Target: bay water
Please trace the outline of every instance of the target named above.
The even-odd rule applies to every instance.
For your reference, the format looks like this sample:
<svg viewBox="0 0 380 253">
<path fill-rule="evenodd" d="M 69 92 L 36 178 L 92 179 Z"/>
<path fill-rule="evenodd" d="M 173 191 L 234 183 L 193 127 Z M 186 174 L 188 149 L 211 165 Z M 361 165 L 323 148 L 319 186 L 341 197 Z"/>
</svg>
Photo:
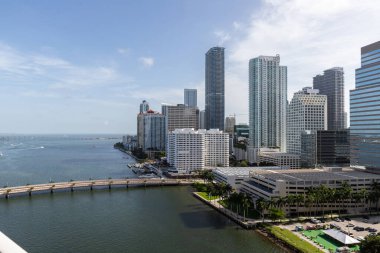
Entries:
<svg viewBox="0 0 380 253">
<path fill-rule="evenodd" d="M 278 253 L 284 251 L 270 241 L 253 231 L 243 230 L 228 219 L 202 203 L 191 195 L 191 187 L 159 187 L 155 188 L 138 188 L 69 192 L 35 195 L 31 197 L 20 197 L 7 200 L 0 198 L 0 230 L 30 253 L 79 252 L 153 252 L 157 253 L 180 252 L 249 252 Z M 113 148 L 114 143 L 120 141 L 120 136 L 104 135 L 41 135 L 39 136 L 4 136 L 0 138 L 0 185 L 18 185 L 75 180 L 134 177 L 133 173 L 126 164 L 135 162 L 131 157 Z"/>
</svg>

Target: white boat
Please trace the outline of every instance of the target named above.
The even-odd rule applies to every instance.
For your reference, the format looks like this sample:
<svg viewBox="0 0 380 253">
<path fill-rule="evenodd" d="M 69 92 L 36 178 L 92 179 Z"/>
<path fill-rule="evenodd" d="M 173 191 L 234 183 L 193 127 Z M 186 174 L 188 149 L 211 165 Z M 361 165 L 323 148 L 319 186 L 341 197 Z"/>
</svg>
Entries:
<svg viewBox="0 0 380 253">
<path fill-rule="evenodd" d="M 152 174 L 147 174 L 139 176 L 139 178 L 156 178 L 157 176 L 155 174 L 151 173 Z"/>
</svg>

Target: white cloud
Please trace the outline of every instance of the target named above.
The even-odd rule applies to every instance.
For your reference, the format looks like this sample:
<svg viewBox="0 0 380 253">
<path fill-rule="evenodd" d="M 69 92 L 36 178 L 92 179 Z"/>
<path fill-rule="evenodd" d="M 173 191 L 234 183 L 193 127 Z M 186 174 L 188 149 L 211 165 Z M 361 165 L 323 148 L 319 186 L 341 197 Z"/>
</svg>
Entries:
<svg viewBox="0 0 380 253">
<path fill-rule="evenodd" d="M 29 89 L 19 93 L 24 96 L 32 96 L 37 97 L 39 93 L 43 97 L 53 97 L 55 92 L 59 98 L 59 94 L 63 90 L 70 91 L 79 90 L 84 88 L 101 87 L 108 87 L 114 85 L 130 83 L 132 80 L 119 72 L 115 67 L 103 66 L 79 66 L 61 58 L 35 53 L 23 52 L 0 42 L 0 85 L 9 85 L 23 87 Z"/>
<path fill-rule="evenodd" d="M 240 31 L 241 40 L 232 42 L 227 46 L 226 73 L 226 85 L 227 113 L 238 112 L 247 113 L 248 103 L 247 93 L 248 89 L 248 60 L 261 55 L 281 55 L 281 64 L 288 66 L 288 100 L 292 98 L 293 93 L 303 87 L 312 84 L 312 77 L 323 72 L 323 70 L 336 66 L 343 66 L 345 71 L 346 109 L 348 112 L 349 90 L 354 88 L 354 69 L 360 67 L 360 47 L 378 41 L 380 37 L 378 26 L 380 22 L 380 4 L 376 1 L 366 0 L 362 1 L 350 0 L 321 0 L 315 1 L 293 0 L 286 1 L 280 0 L 268 0 L 263 2 L 261 7 L 253 13 L 250 20 Z"/>
<path fill-rule="evenodd" d="M 127 48 L 118 48 L 117 51 L 118 53 L 124 55 L 128 54 L 130 50 Z"/>
<path fill-rule="evenodd" d="M 139 60 L 143 65 L 145 67 L 149 68 L 153 66 L 155 62 L 154 58 L 150 57 L 140 57 Z"/>
<path fill-rule="evenodd" d="M 242 29 L 242 24 L 240 22 L 234 21 L 233 24 L 233 26 L 235 30 L 239 30 Z"/>
<path fill-rule="evenodd" d="M 217 38 L 218 40 L 218 44 L 219 46 L 223 46 L 225 42 L 229 41 L 231 38 L 231 36 L 227 33 L 225 31 L 219 30 L 220 31 L 215 31 L 214 34 Z"/>
</svg>

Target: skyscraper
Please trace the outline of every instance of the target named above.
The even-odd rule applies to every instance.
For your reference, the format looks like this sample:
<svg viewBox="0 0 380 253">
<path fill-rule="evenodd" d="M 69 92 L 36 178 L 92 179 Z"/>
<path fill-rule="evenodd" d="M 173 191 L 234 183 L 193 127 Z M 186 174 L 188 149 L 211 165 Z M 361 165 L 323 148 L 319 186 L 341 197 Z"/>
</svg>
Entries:
<svg viewBox="0 0 380 253">
<path fill-rule="evenodd" d="M 225 119 L 225 127 L 224 131 L 229 134 L 231 135 L 229 136 L 233 136 L 234 132 L 234 128 L 236 123 L 236 119 L 235 116 L 227 116 Z"/>
<path fill-rule="evenodd" d="M 281 151 L 286 151 L 286 118 L 287 96 L 287 66 L 280 66 L 280 55 L 276 56 L 260 56 L 249 61 L 249 108 L 250 148 L 273 147 L 280 147 Z"/>
<path fill-rule="evenodd" d="M 323 75 L 318 75 L 313 78 L 313 88 L 319 90 L 319 94 L 327 96 L 328 114 L 328 130 L 343 130 L 345 125 L 344 120 L 344 75 L 343 68 L 339 67 L 335 67 L 330 69 L 325 70 Z"/>
<path fill-rule="evenodd" d="M 184 103 L 186 106 L 193 107 L 197 107 L 197 90 L 195 89 L 184 89 Z"/>
<path fill-rule="evenodd" d="M 225 105 L 225 91 L 224 68 L 224 47 L 212 47 L 206 54 L 205 77 L 205 129 L 217 129 L 224 130 Z"/>
<path fill-rule="evenodd" d="M 318 94 L 318 90 L 313 89 L 310 87 L 305 87 L 300 91 L 295 93 L 288 107 L 287 118 L 287 152 L 290 153 L 300 155 L 301 153 L 301 135 L 303 131 L 308 130 L 327 130 L 327 96 Z"/>
<path fill-rule="evenodd" d="M 327 166 L 339 166 L 344 167 L 350 165 L 350 151 L 349 134 L 348 130 L 307 130 L 302 132 L 301 137 L 301 166 L 313 168 L 320 165 Z"/>
<path fill-rule="evenodd" d="M 165 151 L 166 140 L 165 121 L 165 116 L 159 113 L 152 110 L 148 110 L 147 112 L 137 114 L 137 135 L 138 147 L 142 148 L 145 151 Z"/>
<path fill-rule="evenodd" d="M 356 88 L 350 91 L 350 124 L 351 146 L 351 165 L 357 165 L 364 166 L 368 169 L 380 171 L 380 99 L 380 41 L 374 43 L 361 48 L 361 68 L 356 69 Z"/>
</svg>

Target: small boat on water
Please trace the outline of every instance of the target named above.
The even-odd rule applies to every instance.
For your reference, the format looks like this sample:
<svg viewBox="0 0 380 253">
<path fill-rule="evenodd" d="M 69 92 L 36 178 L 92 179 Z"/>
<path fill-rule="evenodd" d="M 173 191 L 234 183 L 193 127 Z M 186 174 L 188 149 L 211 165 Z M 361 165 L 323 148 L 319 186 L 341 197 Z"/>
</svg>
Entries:
<svg viewBox="0 0 380 253">
<path fill-rule="evenodd" d="M 138 177 L 140 178 L 154 178 L 158 177 L 154 174 L 152 173 L 150 174 L 145 174 Z"/>
</svg>

